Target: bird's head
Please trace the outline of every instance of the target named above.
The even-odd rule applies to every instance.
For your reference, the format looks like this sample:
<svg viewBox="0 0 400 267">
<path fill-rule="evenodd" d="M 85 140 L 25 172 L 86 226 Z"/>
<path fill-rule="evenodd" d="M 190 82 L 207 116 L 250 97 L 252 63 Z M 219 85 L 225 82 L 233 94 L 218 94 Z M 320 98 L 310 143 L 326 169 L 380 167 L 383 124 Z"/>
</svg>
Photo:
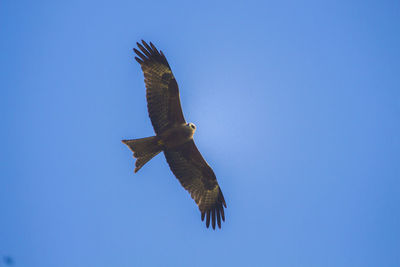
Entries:
<svg viewBox="0 0 400 267">
<path fill-rule="evenodd" d="M 187 123 L 186 126 L 192 131 L 193 135 L 196 129 L 196 126 L 192 123 Z"/>
</svg>

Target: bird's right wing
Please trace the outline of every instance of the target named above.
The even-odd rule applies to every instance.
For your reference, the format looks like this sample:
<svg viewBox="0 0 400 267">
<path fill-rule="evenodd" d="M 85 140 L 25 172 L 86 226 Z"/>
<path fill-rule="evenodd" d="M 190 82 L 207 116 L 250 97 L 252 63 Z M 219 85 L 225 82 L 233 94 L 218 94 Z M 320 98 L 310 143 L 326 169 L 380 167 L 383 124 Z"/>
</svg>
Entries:
<svg viewBox="0 0 400 267">
<path fill-rule="evenodd" d="M 147 104 L 149 116 L 156 134 L 159 134 L 174 124 L 183 124 L 185 121 L 180 103 L 179 90 L 178 86 L 170 67 L 162 51 L 158 51 L 156 47 L 150 42 L 150 46 L 142 40 L 142 44 L 137 43 L 137 45 L 140 50 L 134 49 L 134 50 L 138 57 L 134 57 L 141 66 L 145 79 Z"/>
</svg>

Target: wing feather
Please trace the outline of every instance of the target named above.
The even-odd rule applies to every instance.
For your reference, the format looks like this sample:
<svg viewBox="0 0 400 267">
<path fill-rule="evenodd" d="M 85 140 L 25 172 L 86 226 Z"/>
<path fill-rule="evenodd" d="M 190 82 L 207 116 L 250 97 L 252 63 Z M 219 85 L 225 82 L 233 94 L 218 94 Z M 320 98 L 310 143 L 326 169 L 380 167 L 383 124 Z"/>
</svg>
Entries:
<svg viewBox="0 0 400 267">
<path fill-rule="evenodd" d="M 198 206 L 201 213 L 201 218 L 203 221 L 206 216 L 206 226 L 209 227 L 210 221 L 214 230 L 217 222 L 218 227 L 221 228 L 221 219 L 225 222 L 224 207 L 226 208 L 226 204 L 221 190 L 216 179 L 214 172 L 201 155 L 196 146 L 193 140 L 192 140 L 172 150 L 165 150 L 164 153 L 171 170 L 184 188 L 188 191 Z"/>
<path fill-rule="evenodd" d="M 137 43 L 137 45 L 142 52 L 149 58 L 151 57 L 150 51 L 149 53 L 140 43 Z"/>
<path fill-rule="evenodd" d="M 149 46 L 146 42 L 142 41 L 142 44 L 137 43 L 139 50 L 135 48 L 133 49 L 138 57 L 135 57 L 136 61 L 140 64 L 144 74 L 146 89 L 146 93 L 148 112 L 154 129 L 157 135 L 161 133 L 172 125 L 185 123 L 185 121 L 180 103 L 179 90 L 178 86 L 171 69 L 163 53 L 158 51 L 156 47 L 151 42 Z"/>
</svg>

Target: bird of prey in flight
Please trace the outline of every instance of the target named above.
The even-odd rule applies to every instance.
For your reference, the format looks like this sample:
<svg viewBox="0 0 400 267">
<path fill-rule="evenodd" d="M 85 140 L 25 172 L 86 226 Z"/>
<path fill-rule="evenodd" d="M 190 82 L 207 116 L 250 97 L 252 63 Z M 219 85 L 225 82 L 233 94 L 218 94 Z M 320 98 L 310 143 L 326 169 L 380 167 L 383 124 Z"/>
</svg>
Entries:
<svg viewBox="0 0 400 267">
<path fill-rule="evenodd" d="M 181 184 L 189 193 L 199 207 L 202 221 L 206 218 L 206 226 L 209 227 L 210 221 L 214 230 L 216 225 L 221 229 L 221 219 L 225 222 L 224 208 L 226 204 L 222 193 L 213 170 L 204 159 L 195 144 L 193 138 L 196 128 L 193 123 L 187 123 L 184 117 L 181 106 L 178 86 L 167 60 L 162 51 L 157 49 L 152 43 L 148 44 L 142 40 L 142 44 L 137 43 L 139 50 L 133 49 L 137 55 L 136 60 L 140 65 L 144 75 L 148 111 L 156 136 L 121 141 L 130 148 L 135 159 L 135 173 L 156 155 L 163 151 L 171 170 Z"/>
</svg>

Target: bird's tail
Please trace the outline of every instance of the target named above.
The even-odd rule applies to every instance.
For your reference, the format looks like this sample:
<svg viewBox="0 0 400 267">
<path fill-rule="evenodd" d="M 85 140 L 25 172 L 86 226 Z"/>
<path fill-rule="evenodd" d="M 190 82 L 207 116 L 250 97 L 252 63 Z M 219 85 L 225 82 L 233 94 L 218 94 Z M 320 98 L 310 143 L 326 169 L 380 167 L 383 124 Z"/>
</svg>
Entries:
<svg viewBox="0 0 400 267">
<path fill-rule="evenodd" d="M 149 137 L 139 139 L 125 140 L 121 141 L 128 146 L 133 153 L 134 158 L 136 158 L 135 167 L 135 173 L 150 160 L 155 156 L 162 151 L 162 145 L 161 140 L 157 136 Z"/>
</svg>

